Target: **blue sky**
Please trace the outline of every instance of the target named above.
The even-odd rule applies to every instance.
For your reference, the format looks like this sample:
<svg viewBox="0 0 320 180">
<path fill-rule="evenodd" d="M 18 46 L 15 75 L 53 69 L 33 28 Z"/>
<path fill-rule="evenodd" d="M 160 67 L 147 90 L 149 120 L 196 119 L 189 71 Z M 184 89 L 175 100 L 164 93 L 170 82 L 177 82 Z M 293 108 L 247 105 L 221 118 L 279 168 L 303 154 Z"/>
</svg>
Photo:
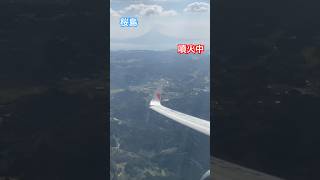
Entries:
<svg viewBox="0 0 320 180">
<path fill-rule="evenodd" d="M 181 43 L 199 43 L 204 44 L 209 49 L 210 27 L 210 16 L 209 1 L 175 0 L 111 0 L 110 9 L 110 19 L 111 23 L 110 27 L 111 37 L 111 50 L 127 49 L 125 50 L 134 49 L 163 50 L 176 49 L 176 44 Z M 136 28 L 124 28 L 119 26 L 120 17 L 126 17 L 124 16 L 137 17 L 140 25 Z M 145 41 L 150 41 L 150 37 L 154 43 L 151 45 L 143 42 Z M 137 44 L 138 38 L 142 39 Z M 131 43 L 133 38 L 135 43 Z"/>
</svg>

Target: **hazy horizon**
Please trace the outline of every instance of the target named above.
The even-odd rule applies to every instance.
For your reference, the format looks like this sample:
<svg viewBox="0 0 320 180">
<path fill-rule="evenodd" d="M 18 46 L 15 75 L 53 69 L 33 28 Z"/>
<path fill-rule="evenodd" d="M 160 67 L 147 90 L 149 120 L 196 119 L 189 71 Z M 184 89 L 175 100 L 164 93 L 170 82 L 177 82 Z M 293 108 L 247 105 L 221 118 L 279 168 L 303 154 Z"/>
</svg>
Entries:
<svg viewBox="0 0 320 180">
<path fill-rule="evenodd" d="M 204 44 L 206 49 L 209 49 L 210 29 L 210 9 L 208 0 L 202 1 L 182 1 L 178 0 L 174 1 L 158 0 L 129 1 L 113 0 L 110 5 L 110 46 L 111 50 L 118 50 L 122 49 L 131 50 L 163 50 L 176 49 L 176 45 L 185 43 L 200 44 Z M 120 17 L 136 17 L 138 20 L 138 27 L 120 27 Z"/>
</svg>

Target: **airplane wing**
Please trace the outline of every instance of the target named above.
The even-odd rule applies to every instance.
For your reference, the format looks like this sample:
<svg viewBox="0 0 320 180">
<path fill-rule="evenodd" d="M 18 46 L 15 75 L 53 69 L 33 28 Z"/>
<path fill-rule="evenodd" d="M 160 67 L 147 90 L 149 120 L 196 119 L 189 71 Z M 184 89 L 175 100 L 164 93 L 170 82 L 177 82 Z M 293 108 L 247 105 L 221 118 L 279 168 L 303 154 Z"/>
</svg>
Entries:
<svg viewBox="0 0 320 180">
<path fill-rule="evenodd" d="M 176 111 L 161 105 L 161 96 L 159 91 L 156 91 L 155 95 L 154 96 L 149 105 L 151 109 L 173 120 L 177 122 L 193 129 L 206 135 L 210 136 L 210 122 L 206 120 L 205 120 L 195 117 Z"/>
<path fill-rule="evenodd" d="M 273 176 L 260 172 L 241 166 L 215 158 L 213 158 L 213 172 L 212 178 L 215 180 L 273 180 L 281 180 L 280 178 Z M 161 96 L 159 91 L 156 91 L 152 100 L 149 105 L 151 109 L 177 122 L 181 124 L 189 127 L 193 129 L 206 135 L 210 136 L 210 122 L 202 119 L 185 114 L 171 109 L 166 107 L 161 104 Z M 210 169 L 202 176 L 201 180 L 210 177 Z"/>
<path fill-rule="evenodd" d="M 225 161 L 221 159 L 215 158 L 213 158 L 212 166 L 213 168 L 212 179 L 217 180 L 284 180 L 282 179 L 274 176 L 261 172 L 244 167 L 236 164 Z"/>
</svg>

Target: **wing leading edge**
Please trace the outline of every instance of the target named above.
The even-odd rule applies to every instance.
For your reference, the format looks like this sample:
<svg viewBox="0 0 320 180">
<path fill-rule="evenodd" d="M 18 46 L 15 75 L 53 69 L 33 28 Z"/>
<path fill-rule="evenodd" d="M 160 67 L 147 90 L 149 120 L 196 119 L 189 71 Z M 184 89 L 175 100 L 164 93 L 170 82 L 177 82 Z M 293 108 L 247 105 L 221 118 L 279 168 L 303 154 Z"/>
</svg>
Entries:
<svg viewBox="0 0 320 180">
<path fill-rule="evenodd" d="M 154 96 L 149 105 L 151 109 L 175 121 L 181 124 L 191 128 L 206 135 L 210 136 L 210 122 L 196 117 L 192 116 L 173 110 L 162 105 L 161 104 L 161 98 L 159 90 L 158 92 L 157 90 Z"/>
</svg>

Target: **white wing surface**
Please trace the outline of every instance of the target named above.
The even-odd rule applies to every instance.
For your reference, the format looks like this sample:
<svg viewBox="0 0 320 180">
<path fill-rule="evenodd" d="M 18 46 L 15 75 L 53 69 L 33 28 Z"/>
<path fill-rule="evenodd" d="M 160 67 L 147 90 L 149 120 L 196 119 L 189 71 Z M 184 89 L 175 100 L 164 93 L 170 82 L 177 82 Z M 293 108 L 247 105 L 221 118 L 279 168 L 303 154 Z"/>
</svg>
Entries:
<svg viewBox="0 0 320 180">
<path fill-rule="evenodd" d="M 210 122 L 206 120 L 205 120 L 192 116 L 173 110 L 162 105 L 161 104 L 161 96 L 159 91 L 157 91 L 154 96 L 149 105 L 151 109 L 173 120 L 177 122 L 193 129 L 206 135 L 210 136 Z"/>
<path fill-rule="evenodd" d="M 260 172 L 253 170 L 231 163 L 215 158 L 214 157 L 213 164 L 214 171 L 213 175 L 213 179 L 222 180 L 281 180 L 280 178 L 276 177 Z M 177 122 L 181 124 L 189 127 L 193 129 L 206 135 L 210 136 L 210 122 L 202 119 L 185 114 L 171 109 L 161 105 L 161 96 L 159 91 L 156 91 L 154 96 L 149 105 L 151 109 Z M 210 171 L 208 171 L 202 176 L 201 180 L 210 177 Z"/>
</svg>

